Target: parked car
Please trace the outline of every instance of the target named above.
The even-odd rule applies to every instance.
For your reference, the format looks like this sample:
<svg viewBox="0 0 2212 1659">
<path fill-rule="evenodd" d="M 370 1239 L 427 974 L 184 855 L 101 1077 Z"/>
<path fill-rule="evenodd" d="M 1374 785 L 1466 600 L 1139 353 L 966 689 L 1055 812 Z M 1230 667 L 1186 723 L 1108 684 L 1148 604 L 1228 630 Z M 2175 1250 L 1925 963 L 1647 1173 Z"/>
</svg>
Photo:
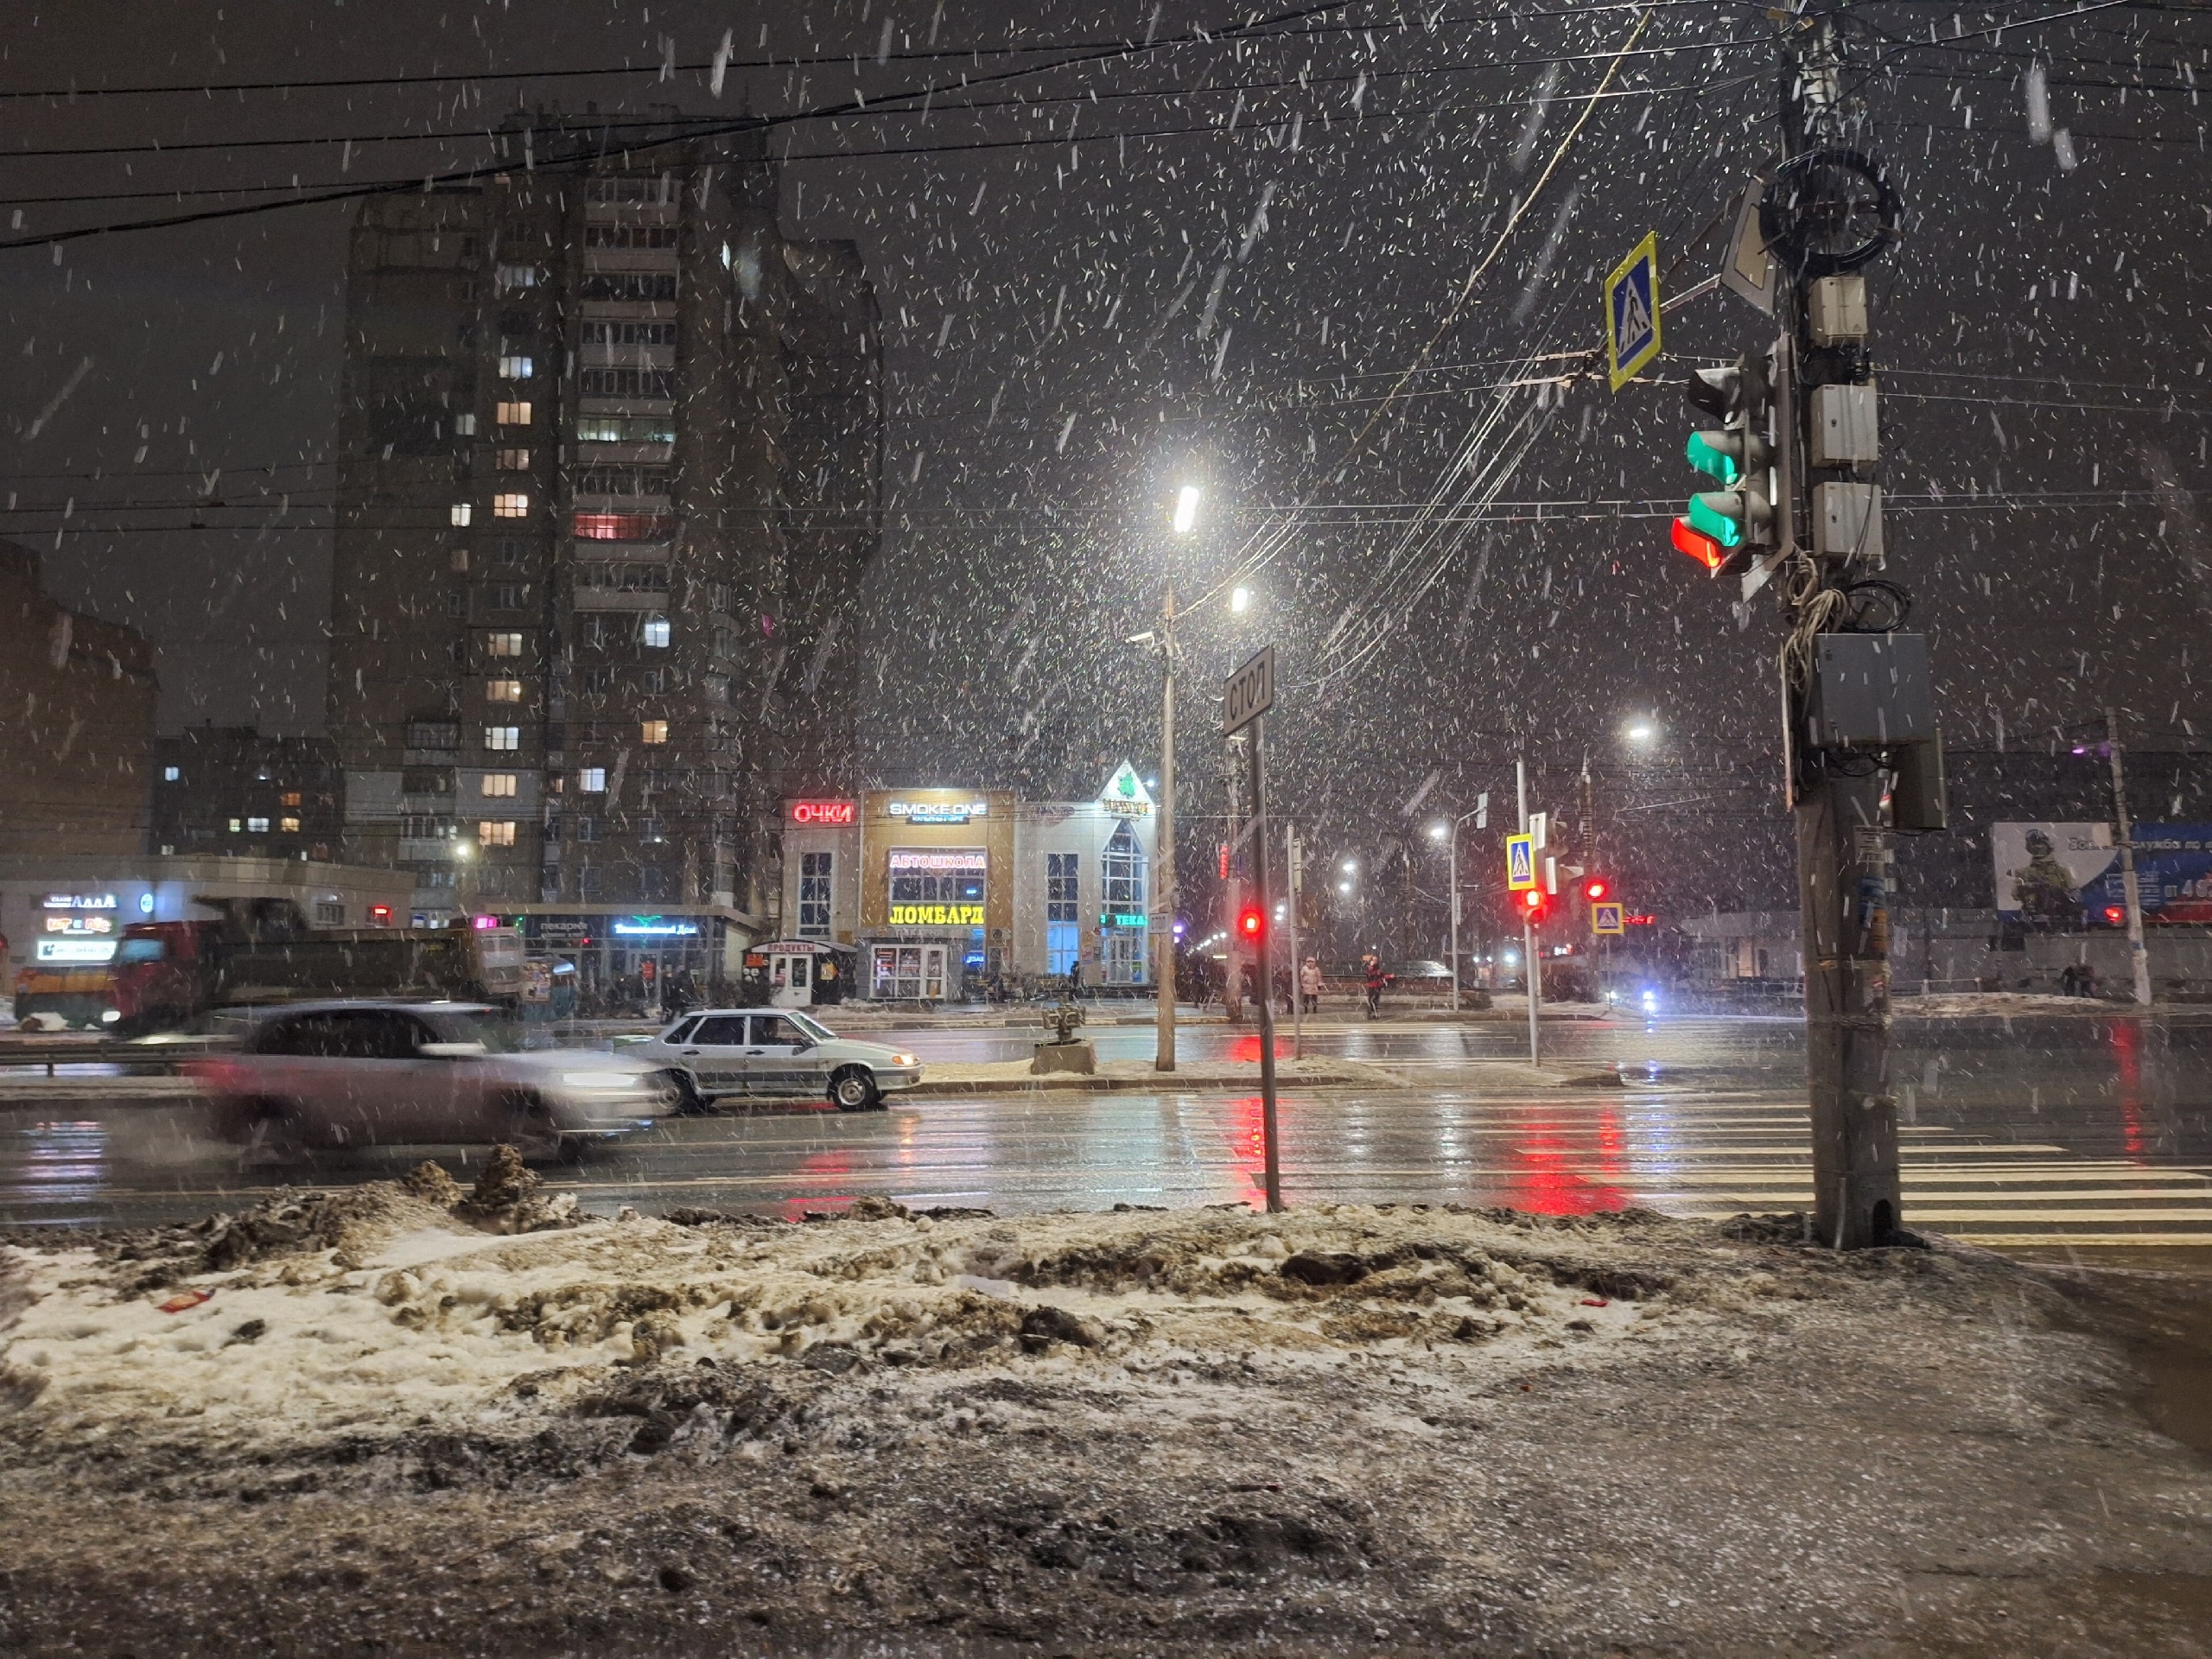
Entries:
<svg viewBox="0 0 2212 1659">
<path fill-rule="evenodd" d="M 824 1096 L 842 1111 L 876 1109 L 886 1093 L 913 1088 L 923 1079 L 918 1057 L 882 1046 L 843 1039 L 801 1011 L 791 1009 L 710 1009 L 681 1017 L 649 1041 L 623 1048 L 626 1057 L 680 1071 L 698 1102 L 728 1096 Z"/>
<path fill-rule="evenodd" d="M 683 1081 L 669 1067 L 579 1049 L 510 1052 L 489 1006 L 468 1003 L 345 1001 L 290 1005 L 255 1018 L 239 1049 L 185 1062 L 184 1071 L 200 1081 L 212 1100 L 219 1132 L 234 1141 L 331 1147 L 404 1144 L 507 1142 L 536 1157 L 570 1155 L 589 1141 L 645 1128 L 677 1104 Z"/>
</svg>

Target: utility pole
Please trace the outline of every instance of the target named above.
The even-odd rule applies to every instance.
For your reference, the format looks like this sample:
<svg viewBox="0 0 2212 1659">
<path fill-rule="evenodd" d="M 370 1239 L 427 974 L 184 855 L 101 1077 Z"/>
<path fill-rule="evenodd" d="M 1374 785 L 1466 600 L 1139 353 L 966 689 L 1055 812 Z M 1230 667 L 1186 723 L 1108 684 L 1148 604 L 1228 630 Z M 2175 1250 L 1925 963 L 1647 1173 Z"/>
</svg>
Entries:
<svg viewBox="0 0 2212 1659">
<path fill-rule="evenodd" d="M 1175 855 L 1175 705 L 1177 658 L 1174 589 L 1171 575 L 1166 584 L 1159 637 L 1163 670 L 1161 716 L 1160 791 L 1156 808 L 1154 912 L 1157 918 L 1154 943 L 1157 1004 L 1155 1071 L 1172 1073 L 1176 1070 L 1176 960 L 1175 921 L 1178 912 Z"/>
<path fill-rule="evenodd" d="M 2121 737 L 2117 707 L 2109 705 L 2106 710 L 2107 745 L 2112 779 L 2116 842 L 2120 855 L 2134 1001 L 2147 1007 L 2152 1000 L 2139 879 L 2133 845 L 2132 823 L 2126 798 Z"/>
<path fill-rule="evenodd" d="M 1857 111 L 1847 103 L 1838 0 L 1798 0 L 1786 22 L 1780 75 L 1784 158 L 1765 194 L 1761 228 L 1782 270 L 1775 296 L 1781 331 L 1764 377 L 1772 398 L 1742 394 L 1739 466 L 1749 484 L 1770 454 L 1775 480 L 1766 503 L 1750 487 L 1741 520 L 1747 532 L 1764 511 L 1779 546 L 1765 569 L 1778 579 L 1791 627 L 1782 657 L 1785 683 L 1787 777 L 1796 817 L 1804 967 L 1815 1228 L 1821 1241 L 1840 1249 L 1895 1243 L 1902 1230 L 1896 1101 L 1890 1089 L 1890 858 L 1884 821 L 1885 767 L 1897 774 L 1898 827 L 1921 829 L 1941 814 L 1940 757 L 1933 762 L 1935 806 L 1927 805 L 1928 757 L 1896 739 L 1933 728 L 1924 709 L 1916 727 L 1898 717 L 1863 667 L 1906 642 L 1884 633 L 1851 585 L 1883 570 L 1878 486 L 1858 479 L 1878 459 L 1865 281 L 1855 270 L 1884 251 L 1895 233 L 1897 200 L 1878 166 L 1866 160 Z M 1765 403 L 1767 442 L 1751 429 Z"/>
<path fill-rule="evenodd" d="M 1295 823 L 1286 823 L 1286 881 L 1289 957 L 1288 967 L 1294 1020 L 1294 1058 L 1302 1058 L 1302 1020 L 1304 999 L 1299 925 L 1302 890 L 1303 862 L 1302 849 Z"/>
</svg>

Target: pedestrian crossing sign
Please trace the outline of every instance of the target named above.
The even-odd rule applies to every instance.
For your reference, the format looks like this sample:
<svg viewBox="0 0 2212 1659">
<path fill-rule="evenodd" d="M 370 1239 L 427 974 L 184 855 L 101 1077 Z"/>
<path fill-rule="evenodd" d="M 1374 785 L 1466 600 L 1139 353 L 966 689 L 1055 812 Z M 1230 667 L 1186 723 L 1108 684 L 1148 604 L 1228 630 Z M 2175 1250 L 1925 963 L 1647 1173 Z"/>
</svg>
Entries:
<svg viewBox="0 0 2212 1659">
<path fill-rule="evenodd" d="M 1536 886 L 1533 836 L 1527 834 L 1517 834 L 1505 838 L 1508 889 L 1516 892 L 1529 890 Z"/>
<path fill-rule="evenodd" d="M 1618 902 L 1598 902 L 1591 906 L 1592 932 L 1599 936 L 1624 936 L 1624 905 Z"/>
<path fill-rule="evenodd" d="M 1648 234 L 1605 281 L 1604 290 L 1607 326 L 1607 354 L 1611 391 L 1618 392 L 1661 352 L 1661 318 L 1656 231 Z"/>
</svg>

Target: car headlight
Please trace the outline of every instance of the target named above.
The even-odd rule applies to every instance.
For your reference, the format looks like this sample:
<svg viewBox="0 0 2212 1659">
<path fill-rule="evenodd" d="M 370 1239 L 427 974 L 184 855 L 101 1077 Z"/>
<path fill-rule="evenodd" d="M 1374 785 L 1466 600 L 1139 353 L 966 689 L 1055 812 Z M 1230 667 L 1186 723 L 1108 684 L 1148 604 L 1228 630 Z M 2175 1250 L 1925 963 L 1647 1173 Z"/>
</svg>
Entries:
<svg viewBox="0 0 2212 1659">
<path fill-rule="evenodd" d="M 563 1081 L 572 1087 L 603 1090 L 631 1090 L 643 1088 L 645 1080 L 631 1074 L 596 1071 L 563 1073 Z"/>
<path fill-rule="evenodd" d="M 902 1067 L 912 1067 L 919 1064 L 918 1057 L 912 1053 L 901 1052 L 894 1052 L 892 1058 L 894 1064 Z"/>
</svg>

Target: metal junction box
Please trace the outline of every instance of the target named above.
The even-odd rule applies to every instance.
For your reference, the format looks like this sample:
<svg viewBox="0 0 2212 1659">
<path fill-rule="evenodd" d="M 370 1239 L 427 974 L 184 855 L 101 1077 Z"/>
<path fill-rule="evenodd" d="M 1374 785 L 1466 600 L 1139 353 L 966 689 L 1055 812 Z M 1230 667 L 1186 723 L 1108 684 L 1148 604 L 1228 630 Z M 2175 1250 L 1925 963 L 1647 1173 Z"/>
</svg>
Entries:
<svg viewBox="0 0 2212 1659">
<path fill-rule="evenodd" d="M 1824 557 L 1856 558 L 1871 569 L 1881 569 L 1885 563 L 1880 486 L 1873 484 L 1828 482 L 1816 485 L 1813 491 L 1813 536 L 1815 553 Z"/>
<path fill-rule="evenodd" d="M 1810 458 L 1814 467 L 1868 466 L 1879 459 L 1877 394 L 1874 385 L 1837 385 L 1816 386 L 1811 395 Z"/>
<path fill-rule="evenodd" d="M 1823 276 L 1810 283 L 1808 296 L 1808 321 L 1814 344 L 1824 347 L 1863 340 L 1869 333 L 1865 277 L 1856 272 Z"/>
<path fill-rule="evenodd" d="M 1812 747 L 1828 748 L 1878 748 L 1936 739 L 1926 638 L 1917 634 L 1827 633 L 1815 637 L 1813 680 L 1808 706 L 1808 741 Z"/>
</svg>

